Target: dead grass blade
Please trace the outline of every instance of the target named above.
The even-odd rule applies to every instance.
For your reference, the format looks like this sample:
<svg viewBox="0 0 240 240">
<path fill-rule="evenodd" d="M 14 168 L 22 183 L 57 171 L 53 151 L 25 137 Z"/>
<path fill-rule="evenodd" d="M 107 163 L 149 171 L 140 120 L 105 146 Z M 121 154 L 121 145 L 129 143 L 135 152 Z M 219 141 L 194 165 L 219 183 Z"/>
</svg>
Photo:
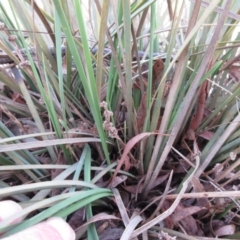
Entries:
<svg viewBox="0 0 240 240">
<path fill-rule="evenodd" d="M 65 144 L 85 143 L 90 142 L 101 142 L 101 140 L 97 138 L 64 138 L 66 139 L 47 140 L 40 141 L 36 142 L 22 143 L 13 144 L 5 145 L 0 146 L 0 152 L 4 152 L 20 150 L 27 149 L 38 148 L 50 146 Z"/>
<path fill-rule="evenodd" d="M 124 163 L 124 162 L 126 159 L 127 155 L 137 142 L 138 142 L 144 138 L 149 136 L 152 135 L 160 134 L 161 133 L 151 132 L 152 133 L 146 132 L 148 133 L 142 133 L 137 135 L 130 140 L 129 140 L 124 149 L 124 151 L 119 162 L 112 178 L 112 182 L 118 173 L 121 167 Z M 169 135 L 165 134 L 163 135 L 167 136 Z M 111 187 L 111 184 L 110 185 Z"/>
<path fill-rule="evenodd" d="M 127 212 L 121 197 L 119 191 L 115 188 L 113 188 L 112 191 L 114 195 L 116 202 L 117 205 L 122 218 L 123 224 L 124 222 L 125 228 L 128 225 L 130 220 Z"/>
<path fill-rule="evenodd" d="M 131 239 L 131 235 L 136 226 L 143 220 L 139 215 L 137 216 L 136 216 L 132 219 L 130 221 L 123 233 L 120 239 L 121 240 Z"/>
<path fill-rule="evenodd" d="M 186 193 L 182 195 L 182 198 L 185 199 L 189 198 L 190 199 L 207 198 L 227 198 L 234 197 L 239 198 L 240 196 L 240 191 L 225 191 L 223 192 L 208 192 L 190 193 Z M 171 194 L 166 196 L 166 199 L 176 199 L 178 196 L 178 194 Z"/>
<path fill-rule="evenodd" d="M 99 213 L 94 216 L 88 221 L 82 225 L 77 229 L 76 229 L 75 233 L 76 231 L 76 239 L 77 239 L 81 238 L 84 233 L 86 232 L 87 228 L 88 225 L 92 223 L 94 223 L 98 221 L 107 220 L 120 220 L 119 218 L 113 215 L 111 215 L 104 213 Z"/>
</svg>

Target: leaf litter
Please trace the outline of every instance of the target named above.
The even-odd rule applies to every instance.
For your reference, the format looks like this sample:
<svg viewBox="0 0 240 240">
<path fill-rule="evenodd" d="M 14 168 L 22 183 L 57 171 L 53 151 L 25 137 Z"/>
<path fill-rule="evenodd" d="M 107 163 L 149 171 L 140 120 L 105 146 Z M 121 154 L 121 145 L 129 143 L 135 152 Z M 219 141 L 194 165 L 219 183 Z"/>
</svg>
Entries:
<svg viewBox="0 0 240 240">
<path fill-rule="evenodd" d="M 122 117 L 119 125 L 115 126 L 112 117 L 116 114 L 107 109 L 111 107 L 101 101 L 102 115 L 104 122 L 104 129 L 110 138 L 114 138 L 118 141 L 119 147 L 109 144 L 109 149 L 113 161 L 117 161 L 117 167 L 113 171 L 113 175 L 105 174 L 96 182 L 96 186 L 103 187 L 107 186 L 112 189 L 114 196 L 103 200 L 99 200 L 98 205 L 94 207 L 94 216 L 87 222 L 85 218 L 85 209 L 81 208 L 70 215 L 67 220 L 80 238 L 84 238 L 88 225 L 94 223 L 99 234 L 99 239 L 107 240 L 122 239 L 136 239 L 141 236 L 146 239 L 153 234 L 157 239 L 168 240 L 180 239 L 183 235 L 187 238 L 210 239 L 236 234 L 239 229 L 238 201 L 239 193 L 239 172 L 237 168 L 240 164 L 238 157 L 239 150 L 235 144 L 235 151 L 231 153 L 223 163 L 212 165 L 198 178 L 191 174 L 191 167 L 197 168 L 201 150 L 214 138 L 216 123 L 222 124 L 218 118 L 213 118 L 209 124 L 211 131 L 206 128 L 201 129 L 201 125 L 212 114 L 214 109 L 209 108 L 207 101 L 214 87 L 206 79 L 200 86 L 196 96 L 195 108 L 179 139 L 174 145 L 177 150 L 172 149 L 161 171 L 151 187 L 147 198 L 143 198 L 144 182 L 145 176 L 139 175 L 137 160 L 138 143 L 149 137 L 163 134 L 158 132 L 149 132 L 141 133 L 147 116 L 147 82 L 148 74 L 143 74 L 143 83 L 144 89 L 136 113 L 136 126 L 139 133 L 131 139 L 123 142 L 123 122 L 127 120 L 126 107 L 120 100 L 119 113 Z M 32 124 L 27 128 L 20 120 L 5 107 L 1 104 L 2 119 L 5 124 L 15 136 L 36 133 L 36 127 Z M 83 121 L 80 125 L 73 127 L 69 133 L 64 133 L 64 137 L 75 138 L 87 134 L 97 138 L 98 134 L 95 127 L 87 121 Z M 232 91 L 239 81 L 239 63 L 236 59 L 226 69 L 230 75 L 224 86 Z M 162 74 L 164 69 L 164 61 L 160 58 L 153 63 L 152 98 L 161 81 Z M 9 100 L 26 108 L 26 101 L 22 95 L 4 85 L 3 92 Z M 99 156 L 104 156 L 97 142 L 93 139 L 92 148 L 92 157 L 94 165 L 104 167 L 108 166 L 103 162 L 99 161 Z M 74 159 L 78 160 L 86 143 L 72 141 L 66 146 L 70 151 L 74 151 Z M 185 187 L 191 195 L 184 196 L 184 191 L 174 195 L 170 193 L 176 192 L 180 182 L 188 175 L 188 181 Z M 51 159 L 48 154 L 43 153 L 35 156 L 43 165 L 51 163 Z M 62 151 L 58 151 L 57 161 L 53 164 L 67 165 L 67 158 Z M 163 97 L 167 102 L 172 83 L 172 78 L 164 86 Z M 53 180 L 64 171 L 60 169 L 52 169 L 49 176 Z M 21 174 L 15 174 L 5 178 L 14 178 L 21 179 L 23 183 L 27 183 L 28 178 Z M 52 196 L 58 195 L 69 189 L 64 188 L 50 191 Z M 42 119 L 49 132 L 52 128 L 43 113 Z M 133 88 L 142 89 L 138 77 L 133 84 Z M 158 118 L 157 130 L 158 129 L 164 112 L 163 108 Z M 106 98 L 106 88 L 101 93 L 101 100 Z M 63 66 L 64 73 L 67 73 L 67 65 L 65 60 Z M 16 150 L 31 149 L 26 144 L 23 148 L 16 148 Z M 142 71 L 148 70 L 147 65 L 142 65 Z M 32 150 L 36 150 L 44 145 L 39 144 Z M 215 60 L 210 60 L 209 71 Z M 208 192 L 215 193 L 214 197 L 209 197 Z M 82 95 L 81 101 L 85 105 L 86 101 Z M 92 171 L 96 176 L 100 171 Z M 135 176 L 135 179 L 128 175 L 129 173 Z M 224 99 L 226 93 L 221 93 Z M 230 160 L 235 161 L 231 166 Z M 171 4 L 168 0 L 170 12 Z M 41 136 L 35 140 L 42 140 Z M 227 192 L 224 196 L 220 192 Z M 224 211 L 229 208 L 228 214 Z M 44 146 L 49 146 L 47 141 Z M 136 73 L 138 69 L 133 69 Z M 2 178 L 7 175 L 2 174 Z M 236 190 L 236 195 L 232 194 Z"/>
</svg>

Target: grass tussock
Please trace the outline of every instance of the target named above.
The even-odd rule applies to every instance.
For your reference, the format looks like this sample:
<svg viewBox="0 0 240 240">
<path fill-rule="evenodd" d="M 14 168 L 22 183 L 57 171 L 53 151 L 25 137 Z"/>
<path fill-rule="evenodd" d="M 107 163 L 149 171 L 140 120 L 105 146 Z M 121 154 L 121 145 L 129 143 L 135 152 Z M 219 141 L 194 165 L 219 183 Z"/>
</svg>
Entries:
<svg viewBox="0 0 240 240">
<path fill-rule="evenodd" d="M 239 170 L 240 136 L 239 123 L 240 119 L 239 106 L 240 102 L 239 17 L 240 2 L 236 0 L 188 1 L 137 1 L 97 1 L 44 1 L 44 5 L 28 0 L 0 1 L 0 109 L 1 113 L 0 130 L 0 200 L 11 199 L 20 203 L 24 208 L 19 214 L 0 222 L 0 232 L 7 236 L 53 216 L 64 217 L 76 233 L 77 239 L 110 239 L 202 239 L 220 237 L 227 239 L 239 239 Z M 24 221 L 9 227 L 9 223 L 19 217 L 24 217 Z"/>
</svg>

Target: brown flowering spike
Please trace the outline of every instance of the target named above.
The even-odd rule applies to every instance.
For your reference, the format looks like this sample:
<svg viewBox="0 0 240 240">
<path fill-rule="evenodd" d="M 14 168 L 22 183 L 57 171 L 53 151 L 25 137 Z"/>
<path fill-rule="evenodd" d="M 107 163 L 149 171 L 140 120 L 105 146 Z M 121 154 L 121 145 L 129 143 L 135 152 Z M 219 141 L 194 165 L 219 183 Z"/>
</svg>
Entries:
<svg viewBox="0 0 240 240">
<path fill-rule="evenodd" d="M 152 92 L 153 94 L 156 89 L 158 84 L 159 84 L 160 78 L 164 68 L 164 63 L 162 59 L 157 59 L 154 64 L 153 67 L 153 71 L 152 86 Z"/>
<path fill-rule="evenodd" d="M 152 93 L 153 95 L 160 81 L 160 78 L 164 68 L 164 62 L 161 60 L 163 59 L 160 59 L 156 60 L 153 66 L 153 70 L 152 85 Z M 140 131 L 141 131 L 144 124 L 145 119 L 147 111 L 147 104 L 146 106 L 147 98 L 147 92 L 144 92 L 143 96 L 142 97 L 141 102 L 137 111 L 137 126 Z"/>
<path fill-rule="evenodd" d="M 145 119 L 147 111 L 147 92 L 144 92 L 143 96 L 142 97 L 141 102 L 138 108 L 137 113 L 137 126 L 139 130 L 141 130 L 144 124 Z"/>
<path fill-rule="evenodd" d="M 203 119 L 204 115 L 204 111 L 208 94 L 209 92 L 210 84 L 208 80 L 205 80 L 202 85 L 201 85 L 197 102 L 197 108 L 196 112 L 193 116 L 190 123 L 189 127 L 185 136 L 188 140 L 195 140 L 195 132 L 198 127 L 201 123 Z M 212 59 L 208 69 L 209 71 L 212 67 L 214 62 L 213 63 L 213 59 Z"/>
<path fill-rule="evenodd" d="M 157 59 L 154 64 L 153 67 L 153 80 L 157 79 L 158 77 L 162 72 L 164 68 L 164 63 L 162 59 Z"/>
</svg>

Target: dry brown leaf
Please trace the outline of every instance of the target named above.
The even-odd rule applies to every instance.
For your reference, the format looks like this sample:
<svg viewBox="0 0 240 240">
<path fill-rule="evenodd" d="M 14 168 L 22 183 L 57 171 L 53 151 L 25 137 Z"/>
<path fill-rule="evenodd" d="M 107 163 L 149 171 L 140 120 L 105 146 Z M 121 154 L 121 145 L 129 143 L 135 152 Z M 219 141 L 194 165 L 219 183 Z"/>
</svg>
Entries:
<svg viewBox="0 0 240 240">
<path fill-rule="evenodd" d="M 126 181 L 127 177 L 127 176 L 122 175 L 120 176 L 116 176 L 111 183 L 111 186 L 114 187 L 118 186 L 120 184 L 125 181 Z"/>
<path fill-rule="evenodd" d="M 214 133 L 209 131 L 205 131 L 200 134 L 198 135 L 201 137 L 207 140 L 211 140 L 214 134 Z"/>
<path fill-rule="evenodd" d="M 176 223 L 177 223 L 183 220 L 188 222 L 188 219 L 184 219 L 187 218 L 191 218 L 195 221 L 191 216 L 192 215 L 206 208 L 204 207 L 197 206 L 187 207 L 185 208 L 184 206 L 180 204 L 176 209 L 175 211 L 171 216 L 172 220 Z M 192 228 L 194 229 L 195 225 L 194 227 L 192 223 Z"/>
<path fill-rule="evenodd" d="M 240 80 L 240 66 L 233 65 L 229 67 L 229 73 L 238 83 Z"/>
<path fill-rule="evenodd" d="M 100 240 L 119 240 L 121 237 L 123 233 L 124 229 L 118 228 L 111 228 L 107 229 L 100 234 L 99 237 Z"/>
<path fill-rule="evenodd" d="M 198 206 L 207 208 L 205 209 L 204 209 L 198 212 L 198 218 L 202 217 L 203 216 L 209 212 L 210 211 L 209 209 L 211 208 L 211 204 L 209 200 L 207 199 L 209 198 L 198 198 L 197 200 Z M 197 192 L 205 192 L 205 190 L 203 186 L 200 182 L 196 177 L 193 177 L 191 181 L 193 186 L 194 191 Z"/>
<path fill-rule="evenodd" d="M 228 225 L 223 226 L 213 232 L 215 233 L 217 237 L 231 235 L 235 233 L 236 226 L 232 224 Z"/>
<path fill-rule="evenodd" d="M 75 230 L 76 229 L 82 225 L 84 224 L 85 220 L 84 221 L 85 217 L 85 208 L 81 208 L 79 209 L 73 213 L 68 222 L 68 223 L 72 228 L 73 229 Z"/>
<path fill-rule="evenodd" d="M 164 221 L 164 226 L 169 229 L 173 229 L 175 225 L 175 224 L 172 219 L 170 215 L 169 217 L 165 218 Z M 161 209 L 163 213 L 165 211 L 171 207 L 171 201 L 167 200 L 165 200 Z"/>
<path fill-rule="evenodd" d="M 183 228 L 187 233 L 188 234 L 194 236 L 204 236 L 203 232 L 197 224 L 196 220 L 191 216 L 191 215 L 196 213 L 201 210 L 205 208 L 203 207 L 188 207 L 186 208 L 180 203 L 177 207 L 174 212 L 169 218 L 164 220 L 164 222 L 168 227 L 172 227 L 169 229 L 173 229 L 173 228 L 179 221 L 181 224 L 181 225 Z M 163 211 L 168 209 L 171 204 L 170 201 L 165 201 L 163 205 Z"/>
<path fill-rule="evenodd" d="M 187 233 L 188 235 L 195 236 L 204 236 L 204 234 L 202 230 L 198 225 L 194 218 L 191 216 L 189 217 L 188 217 L 182 220 L 181 223 L 182 226 Z"/>
<path fill-rule="evenodd" d="M 19 94 L 15 92 L 14 91 L 11 97 L 13 101 L 21 104 L 26 104 L 26 102 L 24 98 Z"/>
<path fill-rule="evenodd" d="M 123 186 L 124 189 L 133 194 L 140 193 L 142 192 L 144 184 L 140 184 L 140 187 L 139 185 Z M 164 174 L 166 175 L 160 176 L 158 177 L 152 186 L 151 189 L 154 188 L 159 185 L 163 182 L 168 178 L 169 174 Z"/>
<path fill-rule="evenodd" d="M 174 214 L 172 216 L 174 220 L 173 220 L 175 223 L 175 220 L 179 220 L 182 226 L 187 233 L 188 234 L 194 236 L 204 236 L 204 234 L 200 227 L 198 225 L 196 221 L 191 215 L 198 212 L 203 209 L 205 208 L 203 207 L 192 207 L 184 208 L 183 205 L 179 204 L 179 205 L 176 209 Z"/>
<path fill-rule="evenodd" d="M 191 167 L 189 163 L 185 160 L 184 159 L 180 159 L 179 162 L 178 166 L 177 167 L 174 171 L 176 173 L 186 173 L 187 170 Z M 184 156 L 190 161 L 192 161 L 192 157 L 190 152 L 187 156 Z"/>
</svg>

